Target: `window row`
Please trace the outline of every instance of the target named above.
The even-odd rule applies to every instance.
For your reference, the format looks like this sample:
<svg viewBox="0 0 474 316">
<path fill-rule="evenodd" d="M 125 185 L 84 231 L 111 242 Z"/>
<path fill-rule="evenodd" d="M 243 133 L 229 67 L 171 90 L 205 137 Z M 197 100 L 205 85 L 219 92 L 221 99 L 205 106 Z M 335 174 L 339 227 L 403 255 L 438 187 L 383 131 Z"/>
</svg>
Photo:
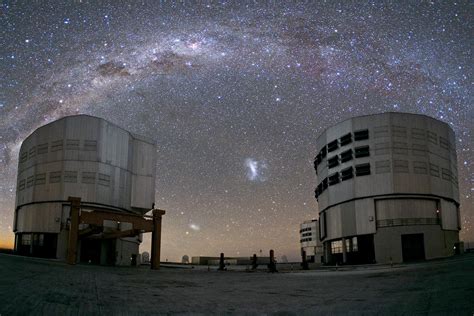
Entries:
<svg viewBox="0 0 474 316">
<path fill-rule="evenodd" d="M 375 155 L 389 155 L 391 150 L 393 154 L 410 155 L 410 151 L 413 156 L 427 156 L 430 152 L 427 144 L 413 143 L 409 146 L 408 142 L 400 141 L 395 141 L 391 142 L 375 143 Z M 454 150 L 452 153 L 455 154 Z"/>
<path fill-rule="evenodd" d="M 348 133 L 342 136 L 338 139 L 332 141 L 322 148 L 315 158 L 315 167 L 317 167 L 324 159 L 327 155 L 328 152 L 331 152 L 336 150 L 340 147 L 350 144 L 353 140 L 358 141 L 367 140 L 369 137 L 369 132 L 368 128 L 363 130 L 359 130 L 352 133 Z"/>
<path fill-rule="evenodd" d="M 310 237 L 308 238 L 304 238 L 300 239 L 300 242 L 308 242 L 314 240 Z"/>
<path fill-rule="evenodd" d="M 361 164 L 355 165 L 355 168 L 351 166 L 342 170 L 340 172 L 336 172 L 330 175 L 326 178 L 319 184 L 315 190 L 315 195 L 316 199 L 330 186 L 334 185 L 342 181 L 348 180 L 354 177 L 355 174 L 356 177 L 369 175 L 371 174 L 370 163 Z"/>
<path fill-rule="evenodd" d="M 300 232 L 301 233 L 307 231 L 312 231 L 313 230 L 312 227 L 308 227 L 300 229 L 299 233 Z"/>
<path fill-rule="evenodd" d="M 34 158 L 37 155 L 47 154 L 49 152 L 54 152 L 61 151 L 65 148 L 67 150 L 81 150 L 80 144 L 80 140 L 76 139 L 67 139 L 65 140 L 59 140 L 51 142 L 51 146 L 47 143 L 40 144 L 31 148 L 27 150 L 22 151 L 20 155 L 20 163 L 23 163 L 30 159 Z M 93 140 L 84 140 L 82 146 L 82 151 L 97 151 L 97 141 Z"/>
<path fill-rule="evenodd" d="M 90 172 L 82 172 L 80 177 L 81 183 L 86 184 L 97 184 L 105 186 L 110 186 L 111 182 L 111 178 L 110 175 L 100 173 Z M 69 183 L 78 183 L 79 172 L 75 171 L 57 171 L 55 172 L 49 172 L 49 183 L 58 183 L 62 182 Z M 47 183 L 47 173 L 38 173 L 40 174 L 33 175 L 19 181 L 18 186 L 18 190 L 21 191 L 27 188 L 37 185 L 43 185 Z"/>
<path fill-rule="evenodd" d="M 434 177 L 440 177 L 444 180 L 451 181 L 456 184 L 458 180 L 456 176 L 450 169 L 442 168 L 435 164 L 423 161 L 415 161 L 411 162 L 407 160 L 387 160 L 375 161 L 375 174 L 392 173 L 408 173 L 412 172 L 416 174 L 421 174 L 430 175 Z"/>
<path fill-rule="evenodd" d="M 419 225 L 437 225 L 441 224 L 441 221 L 439 217 L 434 217 L 430 218 L 399 218 L 391 219 L 377 220 L 377 227 L 385 227 L 398 226 Z"/>
<path fill-rule="evenodd" d="M 353 237 L 351 238 L 346 238 L 345 241 L 345 247 L 346 252 L 357 252 L 358 250 L 358 244 L 357 237 Z M 343 241 L 341 240 L 336 240 L 331 242 L 331 254 L 334 254 L 343 253 Z"/>
<path fill-rule="evenodd" d="M 411 138 L 417 140 L 421 140 L 426 141 L 433 144 L 438 145 L 442 148 L 447 149 L 453 147 L 445 137 L 439 136 L 434 132 L 433 132 L 418 128 L 411 128 Z M 403 126 L 393 125 L 391 127 L 391 134 L 393 138 L 399 138 L 408 139 L 408 128 Z M 388 124 L 383 126 L 377 126 L 373 128 L 374 138 L 384 138 L 390 136 Z"/>
<path fill-rule="evenodd" d="M 302 237 L 304 237 L 312 236 L 312 233 L 310 232 L 306 232 L 308 233 L 304 233 L 303 232 Z"/>
<path fill-rule="evenodd" d="M 348 133 L 337 139 L 330 142 L 320 150 L 314 160 L 314 166 L 316 170 L 318 165 L 322 162 L 329 152 L 335 151 L 340 147 L 350 144 L 353 140 L 356 141 L 365 140 L 369 138 L 369 129 L 356 131 L 353 133 Z M 433 132 L 417 128 L 411 128 L 411 138 L 415 140 L 420 140 L 437 145 L 446 150 L 452 149 L 454 153 L 455 146 L 449 142 L 447 138 L 440 136 Z M 392 138 L 408 139 L 408 133 L 407 128 L 402 126 L 392 125 L 391 128 L 391 132 Z M 407 143 L 402 141 L 394 141 L 392 146 L 394 154 L 408 154 L 409 147 Z M 383 126 L 376 126 L 373 131 L 375 139 L 389 137 L 389 125 Z M 420 144 L 413 143 L 411 149 L 413 155 L 425 155 L 429 152 L 427 144 L 422 143 Z M 388 154 L 391 146 L 389 142 L 385 143 L 376 144 L 375 155 L 379 155 Z"/>
<path fill-rule="evenodd" d="M 353 159 L 354 158 L 359 158 L 366 157 L 370 156 L 370 150 L 369 146 L 360 146 L 355 148 L 353 149 L 355 150 L 350 149 L 343 152 L 339 155 L 336 155 L 330 158 L 329 157 L 327 161 L 328 165 L 328 168 L 333 168 L 339 165 L 339 163 L 344 163 Z"/>
<path fill-rule="evenodd" d="M 44 246 L 44 234 L 21 234 L 20 244 L 24 246 L 29 246 L 33 244 L 33 245 L 38 246 Z M 33 235 L 33 239 L 32 237 Z"/>
</svg>

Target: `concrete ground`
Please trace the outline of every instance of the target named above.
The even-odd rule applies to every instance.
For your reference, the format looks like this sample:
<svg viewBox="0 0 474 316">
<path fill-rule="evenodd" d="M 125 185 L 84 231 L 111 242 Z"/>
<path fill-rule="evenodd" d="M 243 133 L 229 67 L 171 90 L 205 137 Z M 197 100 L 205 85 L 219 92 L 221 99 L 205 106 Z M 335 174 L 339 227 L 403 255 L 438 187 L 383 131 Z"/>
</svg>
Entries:
<svg viewBox="0 0 474 316">
<path fill-rule="evenodd" d="M 252 314 L 307 315 L 326 314 L 431 315 L 435 314 L 474 315 L 474 253 L 448 259 L 409 265 L 344 268 L 337 271 L 332 269 L 286 272 L 270 274 L 261 271 L 250 273 L 243 271 L 233 271 L 219 272 L 214 270 L 163 268 L 159 271 L 152 271 L 147 267 L 133 268 L 90 266 L 85 265 L 69 266 L 61 262 L 29 258 L 0 254 L 0 315 L 135 315 L 158 314 Z"/>
</svg>

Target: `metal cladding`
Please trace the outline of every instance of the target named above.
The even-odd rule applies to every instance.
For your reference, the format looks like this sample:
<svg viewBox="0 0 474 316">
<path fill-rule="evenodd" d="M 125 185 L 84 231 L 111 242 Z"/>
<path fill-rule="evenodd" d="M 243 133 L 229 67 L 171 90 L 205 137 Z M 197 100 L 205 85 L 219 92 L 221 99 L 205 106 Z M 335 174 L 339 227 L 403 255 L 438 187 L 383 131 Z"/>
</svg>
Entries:
<svg viewBox="0 0 474 316">
<path fill-rule="evenodd" d="M 155 193 L 156 146 L 153 141 L 131 133 L 103 119 L 85 115 L 76 115 L 62 118 L 39 128 L 26 138 L 21 147 L 19 159 L 14 230 L 15 234 L 37 233 L 59 234 L 68 226 L 69 209 L 65 206 L 69 196 L 80 196 L 82 206 L 100 207 L 107 211 L 133 213 L 141 215 L 152 209 Z M 60 253 L 63 246 L 60 235 L 55 237 L 53 235 L 43 236 L 25 235 L 26 242 L 16 239 L 15 244 L 19 246 L 36 243 L 31 238 L 44 238 L 49 237 L 58 239 L 57 257 L 65 257 Z M 119 224 L 118 229 L 126 229 L 126 223 Z"/>
<path fill-rule="evenodd" d="M 318 220 L 309 220 L 302 223 L 299 231 L 300 235 L 300 239 L 301 253 L 303 260 L 306 260 L 310 263 L 316 263 L 320 264 L 322 262 L 321 257 L 323 255 L 322 250 L 322 244 L 319 238 L 319 227 Z"/>
<path fill-rule="evenodd" d="M 458 232 L 460 228 L 458 179 L 454 131 L 446 124 L 428 116 L 402 113 L 385 113 L 351 118 L 327 129 L 317 139 L 317 153 L 314 163 L 317 176 L 315 195 L 319 205 L 320 225 L 320 239 L 324 244 L 326 262 L 373 262 L 406 261 L 418 259 L 427 259 L 451 255 L 458 240 Z M 403 245 L 409 241 L 417 246 L 418 250 L 408 249 Z"/>
</svg>

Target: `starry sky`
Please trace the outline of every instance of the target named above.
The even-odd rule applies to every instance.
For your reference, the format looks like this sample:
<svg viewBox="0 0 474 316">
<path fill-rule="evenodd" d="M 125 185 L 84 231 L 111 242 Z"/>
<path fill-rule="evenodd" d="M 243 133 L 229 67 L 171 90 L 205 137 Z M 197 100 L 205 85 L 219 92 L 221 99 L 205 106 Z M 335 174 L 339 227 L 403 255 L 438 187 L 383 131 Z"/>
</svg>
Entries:
<svg viewBox="0 0 474 316">
<path fill-rule="evenodd" d="M 426 114 L 448 123 L 456 132 L 462 219 L 461 238 L 474 241 L 473 223 L 472 132 L 473 127 L 472 62 L 473 7 L 466 1 L 387 1 L 247 2 L 93 1 L 2 1 L 0 11 L 0 246 L 11 245 L 18 153 L 21 141 L 36 128 L 63 116 L 81 113 L 102 117 L 131 131 L 155 139 L 158 145 L 156 207 L 167 210 L 163 224 L 162 259 L 180 260 L 182 255 L 249 255 L 274 248 L 277 257 L 283 255 L 296 260 L 299 256 L 299 223 L 317 217 L 318 206 L 313 193 L 316 181 L 313 165 L 316 137 L 326 128 L 351 116 L 391 111 Z M 149 249 L 150 241 L 148 236 L 141 247 L 142 251 Z"/>
</svg>

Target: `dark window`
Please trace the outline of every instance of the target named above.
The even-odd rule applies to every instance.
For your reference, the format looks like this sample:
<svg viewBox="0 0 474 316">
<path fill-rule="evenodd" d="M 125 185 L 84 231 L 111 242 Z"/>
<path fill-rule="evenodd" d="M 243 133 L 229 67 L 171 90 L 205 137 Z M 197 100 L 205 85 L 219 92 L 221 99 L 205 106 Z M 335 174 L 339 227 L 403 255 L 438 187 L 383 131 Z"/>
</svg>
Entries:
<svg viewBox="0 0 474 316">
<path fill-rule="evenodd" d="M 46 142 L 45 144 L 41 144 L 37 146 L 37 154 L 44 154 L 48 152 L 48 145 Z"/>
<path fill-rule="evenodd" d="M 52 152 L 57 151 L 62 151 L 63 149 L 63 140 L 56 140 L 58 141 L 53 141 L 51 145 L 51 150 Z"/>
<path fill-rule="evenodd" d="M 328 180 L 326 177 L 322 182 L 322 186 L 323 192 L 326 188 L 327 190 L 328 184 Z"/>
<path fill-rule="evenodd" d="M 327 147 L 327 151 L 330 152 L 337 150 L 339 146 L 338 145 L 338 141 L 337 139 L 333 141 L 329 143 L 328 143 Z"/>
<path fill-rule="evenodd" d="M 98 184 L 106 186 L 109 186 L 110 184 L 110 176 L 108 175 L 99 173 L 98 178 Z"/>
<path fill-rule="evenodd" d="M 345 163 L 344 162 L 352 160 L 353 156 L 352 155 L 352 149 L 348 149 L 350 150 L 345 151 L 340 154 L 340 159 L 341 163 Z"/>
<path fill-rule="evenodd" d="M 370 164 L 368 163 L 364 163 L 366 164 L 360 164 L 355 166 L 355 170 L 356 176 L 361 176 L 370 175 Z"/>
<path fill-rule="evenodd" d="M 406 160 L 394 160 L 393 163 L 393 171 L 396 173 L 409 173 L 409 162 Z"/>
<path fill-rule="evenodd" d="M 95 183 L 96 176 L 94 172 L 82 172 L 82 183 L 92 184 L 96 184 Z"/>
<path fill-rule="evenodd" d="M 64 174 L 64 182 L 75 183 L 77 182 L 77 171 L 65 171 Z"/>
<path fill-rule="evenodd" d="M 61 182 L 61 171 L 56 171 L 58 172 L 50 172 L 49 177 L 49 182 L 52 183 L 57 183 Z"/>
<path fill-rule="evenodd" d="M 321 183 L 317 186 L 316 191 L 318 196 L 323 192 L 322 183 Z"/>
<path fill-rule="evenodd" d="M 339 177 L 339 172 L 338 174 L 337 172 L 329 176 L 329 181 L 328 181 L 330 186 L 334 185 L 340 182 Z"/>
<path fill-rule="evenodd" d="M 319 225 L 320 227 L 319 232 L 320 236 L 320 240 L 326 238 L 326 224 L 327 226 L 326 220 L 326 216 L 325 212 L 322 212 L 320 215 Z"/>
<path fill-rule="evenodd" d="M 414 169 L 414 173 L 419 174 L 427 174 L 427 163 L 425 162 L 418 161 L 414 161 L 413 164 Z"/>
<path fill-rule="evenodd" d="M 370 153 L 369 146 L 360 146 L 362 147 L 357 147 L 353 150 L 355 150 L 355 157 L 358 158 L 370 156 Z"/>
<path fill-rule="evenodd" d="M 67 139 L 66 142 L 66 149 L 69 150 L 79 150 L 79 140 L 73 139 Z"/>
<path fill-rule="evenodd" d="M 364 130 L 355 131 L 354 134 L 354 140 L 356 141 L 367 140 L 369 137 L 369 133 L 368 129 L 366 129 Z"/>
<path fill-rule="evenodd" d="M 411 134 L 413 139 L 421 140 L 425 140 L 426 138 L 426 134 L 425 130 L 417 128 L 412 128 L 412 134 Z"/>
<path fill-rule="evenodd" d="M 427 131 L 427 133 L 428 141 L 433 144 L 436 144 L 437 146 L 437 134 L 429 131 Z"/>
<path fill-rule="evenodd" d="M 393 145 L 393 153 L 396 154 L 408 155 L 408 144 L 405 142 L 395 142 L 394 140 Z"/>
<path fill-rule="evenodd" d="M 341 253 L 343 252 L 342 245 L 342 240 L 338 240 L 336 241 L 332 241 L 331 244 L 331 254 L 336 254 Z"/>
<path fill-rule="evenodd" d="M 36 156 L 36 148 L 35 146 L 33 147 L 29 150 L 29 159 L 30 159 Z"/>
<path fill-rule="evenodd" d="M 419 144 L 413 143 L 412 146 L 412 154 L 418 156 L 427 156 L 428 154 L 428 149 L 427 145 L 423 144 Z"/>
<path fill-rule="evenodd" d="M 337 155 L 328 159 L 328 168 L 332 168 L 338 165 L 339 163 L 338 157 Z"/>
<path fill-rule="evenodd" d="M 432 176 L 439 177 L 439 167 L 437 165 L 429 163 L 431 164 L 429 164 L 430 170 L 430 175 Z"/>
<path fill-rule="evenodd" d="M 321 154 L 319 154 L 315 157 L 314 162 L 314 168 L 316 171 L 317 173 L 317 168 L 318 166 L 321 162 L 322 161 Z"/>
<path fill-rule="evenodd" d="M 318 164 L 321 163 L 322 159 L 322 157 L 321 153 L 316 156 L 316 161 L 317 159 Z"/>
<path fill-rule="evenodd" d="M 345 135 L 340 138 L 340 145 L 343 146 L 351 143 L 352 141 L 352 135 L 353 134 L 349 133 Z"/>
<path fill-rule="evenodd" d="M 353 177 L 353 166 L 346 168 L 341 171 L 341 180 L 344 181 L 349 179 Z"/>
<path fill-rule="evenodd" d="M 320 194 L 319 190 L 319 186 L 317 187 L 316 188 L 314 191 L 315 197 L 317 200 Z"/>
<path fill-rule="evenodd" d="M 34 176 L 31 176 L 27 178 L 27 188 L 32 187 L 34 184 Z"/>
<path fill-rule="evenodd" d="M 28 153 L 25 149 L 25 151 L 21 153 L 20 158 L 20 163 L 23 163 L 27 161 L 28 155 Z"/>
<path fill-rule="evenodd" d="M 46 174 L 44 173 L 40 174 L 36 174 L 35 177 L 35 185 L 42 185 L 46 183 Z"/>
<path fill-rule="evenodd" d="M 406 127 L 394 125 L 392 125 L 392 137 L 408 138 L 407 137 L 407 132 Z"/>
<path fill-rule="evenodd" d="M 445 149 L 449 149 L 449 143 L 447 139 L 440 136 L 439 139 L 439 143 L 441 148 Z"/>
<path fill-rule="evenodd" d="M 85 140 L 84 143 L 84 151 L 96 151 L 97 149 L 97 141 L 93 140 Z"/>
<path fill-rule="evenodd" d="M 443 168 L 442 169 L 442 177 L 445 181 L 446 180 L 450 181 L 451 179 L 451 171 L 447 169 Z"/>
<path fill-rule="evenodd" d="M 21 245 L 31 245 L 31 234 L 22 234 L 21 237 Z"/>
<path fill-rule="evenodd" d="M 321 158 L 321 160 L 325 158 L 327 153 L 327 150 L 325 145 L 321 150 L 320 152 Z"/>
<path fill-rule="evenodd" d="M 18 188 L 20 191 L 25 189 L 25 181 L 26 183 L 25 179 L 24 179 L 20 181 L 18 187 Z"/>
</svg>

